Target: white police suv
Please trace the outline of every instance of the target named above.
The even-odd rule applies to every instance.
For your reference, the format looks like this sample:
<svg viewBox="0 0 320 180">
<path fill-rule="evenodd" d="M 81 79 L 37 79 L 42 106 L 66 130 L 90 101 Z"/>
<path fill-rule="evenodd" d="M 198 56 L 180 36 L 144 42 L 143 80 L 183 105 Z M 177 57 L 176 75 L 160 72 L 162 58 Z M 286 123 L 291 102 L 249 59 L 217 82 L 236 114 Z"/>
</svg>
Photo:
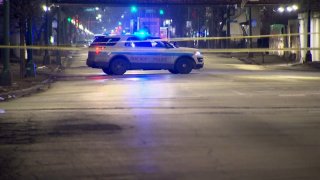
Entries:
<svg viewBox="0 0 320 180">
<path fill-rule="evenodd" d="M 204 67 L 204 60 L 202 55 L 197 49 L 191 48 L 176 47 L 172 44 L 162 39 L 150 37 L 139 38 L 138 36 L 129 35 L 121 36 L 108 36 L 100 35 L 95 37 L 94 41 L 90 46 L 88 55 L 87 64 L 89 67 L 102 69 L 107 75 L 123 75 L 128 70 L 160 70 L 164 69 L 174 74 L 188 74 L 194 69 L 199 69 Z"/>
</svg>

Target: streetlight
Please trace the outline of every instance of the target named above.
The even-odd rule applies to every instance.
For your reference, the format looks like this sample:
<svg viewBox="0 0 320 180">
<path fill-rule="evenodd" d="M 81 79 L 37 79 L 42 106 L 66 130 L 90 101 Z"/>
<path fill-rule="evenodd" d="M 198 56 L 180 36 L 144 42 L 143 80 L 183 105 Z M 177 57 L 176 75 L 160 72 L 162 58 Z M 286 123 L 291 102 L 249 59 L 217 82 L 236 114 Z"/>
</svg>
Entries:
<svg viewBox="0 0 320 180">
<path fill-rule="evenodd" d="M 45 45 L 48 46 L 49 46 L 50 42 L 53 42 L 50 40 L 54 37 L 51 37 L 51 31 L 50 29 L 52 28 L 51 23 L 52 25 L 52 20 L 50 16 L 49 17 L 49 13 L 53 7 L 60 7 L 57 5 L 53 4 L 49 5 L 49 0 L 46 0 L 46 2 L 43 6 L 42 4 L 42 9 L 45 13 Z M 50 56 L 48 51 L 46 48 L 45 53 L 43 60 L 43 64 L 50 64 Z"/>
<path fill-rule="evenodd" d="M 42 6 L 43 11 L 45 11 L 46 12 L 51 10 L 51 8 L 45 5 Z"/>
<path fill-rule="evenodd" d="M 300 8 L 298 6 L 294 4 L 294 5 L 285 6 L 281 6 L 276 10 L 280 13 L 284 13 L 282 12 L 286 11 L 290 13 L 298 10 Z"/>
<path fill-rule="evenodd" d="M 46 5 L 42 5 L 42 10 L 45 12 L 51 11 L 51 8 L 54 7 L 60 7 L 57 5 L 53 4 L 49 6 L 48 6 L 46 2 Z"/>
<path fill-rule="evenodd" d="M 287 12 L 292 12 L 293 10 L 294 9 L 290 6 L 289 6 L 286 8 Z"/>
<path fill-rule="evenodd" d="M 283 13 L 285 11 L 284 7 L 279 7 L 278 10 L 278 12 Z"/>
<path fill-rule="evenodd" d="M 45 15 L 45 45 L 48 46 L 49 46 L 50 42 L 51 42 L 51 38 L 50 29 L 52 26 L 51 27 L 52 22 L 51 21 L 50 22 L 51 18 L 49 18 L 49 13 L 47 11 L 49 10 L 48 5 L 49 4 L 49 0 L 46 0 L 46 4 L 42 6 L 43 11 L 46 12 Z M 49 64 L 50 64 L 50 57 L 49 52 L 46 48 L 45 50 L 45 54 L 43 58 L 43 63 L 44 65 Z"/>
</svg>

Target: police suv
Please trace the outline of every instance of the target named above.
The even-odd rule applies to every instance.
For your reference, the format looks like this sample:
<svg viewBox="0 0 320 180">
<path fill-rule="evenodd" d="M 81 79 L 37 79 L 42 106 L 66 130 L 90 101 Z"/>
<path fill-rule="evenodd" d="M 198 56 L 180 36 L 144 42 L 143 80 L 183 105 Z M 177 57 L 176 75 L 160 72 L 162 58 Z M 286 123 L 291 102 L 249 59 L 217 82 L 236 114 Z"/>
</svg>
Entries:
<svg viewBox="0 0 320 180">
<path fill-rule="evenodd" d="M 117 36 L 108 36 L 100 35 L 95 37 L 94 42 L 90 45 L 87 62 L 87 66 L 94 68 L 99 68 L 109 75 L 123 75 L 128 70 L 167 70 L 174 74 L 188 74 L 194 69 L 199 69 L 204 67 L 204 60 L 202 54 L 197 49 L 189 48 L 177 47 L 167 41 L 158 38 L 148 37 L 141 38 L 133 35 Z"/>
</svg>

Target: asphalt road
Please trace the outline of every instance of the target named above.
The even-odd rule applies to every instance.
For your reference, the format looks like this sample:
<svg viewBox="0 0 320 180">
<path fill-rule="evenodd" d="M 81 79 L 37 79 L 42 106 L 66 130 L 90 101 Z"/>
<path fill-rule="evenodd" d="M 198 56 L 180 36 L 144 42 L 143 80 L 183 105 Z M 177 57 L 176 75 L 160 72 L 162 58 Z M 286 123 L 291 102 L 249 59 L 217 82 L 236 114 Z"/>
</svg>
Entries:
<svg viewBox="0 0 320 180">
<path fill-rule="evenodd" d="M 164 71 L 131 71 L 123 76 L 108 76 L 103 74 L 101 70 L 91 69 L 85 66 L 85 54 L 75 54 L 64 73 L 57 76 L 56 81 L 48 91 L 8 102 L 0 103 L 0 179 L 145 179 L 174 180 L 178 179 L 239 180 L 257 179 L 262 180 L 311 180 L 320 179 L 320 78 L 319 73 L 286 70 L 275 68 L 244 64 L 236 59 L 219 57 L 215 55 L 207 55 L 205 68 L 186 75 L 174 75 Z"/>
</svg>

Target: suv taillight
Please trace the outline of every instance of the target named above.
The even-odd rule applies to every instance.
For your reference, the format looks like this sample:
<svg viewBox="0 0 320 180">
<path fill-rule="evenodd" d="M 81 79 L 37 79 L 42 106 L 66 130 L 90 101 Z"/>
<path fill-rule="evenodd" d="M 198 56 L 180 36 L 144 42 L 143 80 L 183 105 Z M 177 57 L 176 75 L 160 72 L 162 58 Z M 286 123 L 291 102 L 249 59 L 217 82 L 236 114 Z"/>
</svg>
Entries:
<svg viewBox="0 0 320 180">
<path fill-rule="evenodd" d="M 95 51 L 97 55 L 101 53 L 100 52 L 104 50 L 105 48 L 106 47 L 96 46 L 95 49 Z"/>
</svg>

